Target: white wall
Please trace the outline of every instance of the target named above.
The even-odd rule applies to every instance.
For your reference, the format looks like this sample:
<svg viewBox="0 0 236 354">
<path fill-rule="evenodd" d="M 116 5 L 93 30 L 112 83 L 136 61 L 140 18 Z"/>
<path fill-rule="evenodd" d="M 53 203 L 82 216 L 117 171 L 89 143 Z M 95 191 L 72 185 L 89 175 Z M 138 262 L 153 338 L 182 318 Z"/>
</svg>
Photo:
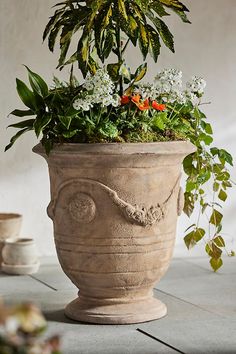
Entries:
<svg viewBox="0 0 236 354">
<path fill-rule="evenodd" d="M 53 254 L 54 250 L 51 221 L 47 217 L 45 210 L 49 200 L 49 184 L 46 163 L 39 157 L 30 152 L 36 141 L 32 134 L 25 135 L 7 154 L 2 152 L 13 132 L 10 128 L 7 132 L 5 127 L 11 122 L 11 118 L 5 118 L 12 109 L 22 107 L 15 90 L 15 76 L 25 80 L 26 74 L 21 64 L 26 64 L 50 81 L 56 65 L 57 55 L 52 55 L 48 50 L 46 45 L 42 45 L 42 32 L 50 14 L 50 6 L 56 1 L 36 0 L 0 0 L 0 108 L 1 112 L 0 129 L 0 210 L 20 212 L 24 215 L 22 236 L 33 236 L 36 240 L 41 254 Z M 236 89 L 236 0 L 201 0 L 195 1 L 185 0 L 186 5 L 190 8 L 193 25 L 184 25 L 175 15 L 168 20 L 175 35 L 176 51 L 175 56 L 164 48 L 158 64 L 153 64 L 150 60 L 149 80 L 153 77 L 158 70 L 165 67 L 175 67 L 180 69 L 186 74 L 186 79 L 194 74 L 202 75 L 208 82 L 206 99 L 212 102 L 211 106 L 206 106 L 205 110 L 214 126 L 216 143 L 221 147 L 229 149 L 236 159 L 236 115 L 235 111 Z M 225 208 L 225 232 L 231 245 L 236 229 L 235 206 L 236 200 L 234 191 Z M 182 239 L 182 233 L 186 223 L 186 218 L 182 217 L 179 227 L 177 243 L 177 254 L 186 254 Z M 136 65 L 141 61 L 131 48 L 128 55 L 131 64 Z M 62 75 L 67 75 L 67 70 Z M 234 169 L 233 174 L 236 181 Z"/>
</svg>

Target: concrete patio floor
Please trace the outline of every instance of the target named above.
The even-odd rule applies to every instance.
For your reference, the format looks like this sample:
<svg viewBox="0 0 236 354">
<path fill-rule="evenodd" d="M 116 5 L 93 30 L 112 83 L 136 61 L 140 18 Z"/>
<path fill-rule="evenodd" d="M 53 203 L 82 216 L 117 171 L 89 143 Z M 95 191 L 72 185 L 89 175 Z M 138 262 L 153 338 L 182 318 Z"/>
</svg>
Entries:
<svg viewBox="0 0 236 354">
<path fill-rule="evenodd" d="M 162 281 L 157 285 L 154 291 L 155 295 L 168 306 L 168 316 L 160 320 L 136 325 L 116 326 L 108 326 L 77 323 L 69 320 L 64 316 L 63 309 L 65 305 L 76 297 L 77 293 L 76 289 L 63 273 L 56 259 L 47 258 L 42 260 L 42 264 L 38 273 L 33 276 L 11 276 L 0 274 L 0 295 L 8 305 L 26 301 L 32 301 L 41 307 L 49 322 L 49 328 L 47 334 L 61 334 L 63 338 L 63 354 L 163 354 L 167 353 L 204 354 L 212 353 L 219 354 L 236 353 L 236 259 L 226 258 L 224 268 L 215 274 L 211 271 L 206 258 L 176 258 L 172 261 L 169 271 Z"/>
</svg>

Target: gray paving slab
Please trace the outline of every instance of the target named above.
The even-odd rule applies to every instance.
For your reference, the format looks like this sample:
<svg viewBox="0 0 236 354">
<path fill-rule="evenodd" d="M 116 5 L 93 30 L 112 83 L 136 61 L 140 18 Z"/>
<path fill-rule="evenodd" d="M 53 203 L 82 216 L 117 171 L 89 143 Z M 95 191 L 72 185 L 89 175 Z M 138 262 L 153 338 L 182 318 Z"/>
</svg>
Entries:
<svg viewBox="0 0 236 354">
<path fill-rule="evenodd" d="M 16 297 L 18 292 L 20 292 L 28 294 L 39 292 L 44 293 L 42 292 L 47 292 L 49 288 L 43 284 L 35 280 L 28 276 L 8 276 L 1 273 L 0 274 L 0 297 L 5 296 L 12 295 Z"/>
<path fill-rule="evenodd" d="M 199 306 L 178 298 L 172 295 L 161 292 L 162 291 L 154 290 L 154 296 L 156 297 L 167 305 L 168 313 L 165 319 L 169 319 L 169 321 L 180 319 L 185 320 L 204 320 L 210 318 L 214 319 L 221 318 L 220 315 L 207 309 L 199 307 Z M 155 327 L 155 323 L 161 322 L 162 320 L 158 321 L 151 322 Z"/>
<path fill-rule="evenodd" d="M 225 266 L 222 270 L 217 273 L 213 273 L 206 263 L 206 259 L 199 259 L 197 260 L 175 260 L 172 264 L 167 274 L 156 287 L 158 289 L 166 293 L 196 305 L 209 311 L 227 317 L 236 319 L 236 286 L 235 261 L 228 262 L 230 261 L 227 259 Z"/>
<path fill-rule="evenodd" d="M 235 275 L 236 277 L 236 257 L 229 257 L 225 256 L 224 258 L 223 256 L 223 265 L 218 271 L 216 274 L 223 275 L 227 274 L 228 275 Z M 209 263 L 209 259 L 206 255 L 206 257 L 190 257 L 181 259 L 181 261 L 187 263 L 187 264 L 191 264 L 201 268 L 207 270 L 211 272 L 211 269 Z"/>
<path fill-rule="evenodd" d="M 58 263 L 56 264 L 52 264 L 46 265 L 48 264 L 42 264 L 37 274 L 33 275 L 33 277 L 53 288 L 56 290 L 61 290 L 76 289 L 76 287 L 75 286 L 65 274 Z"/>
<path fill-rule="evenodd" d="M 137 331 L 135 326 L 102 326 L 77 324 L 53 323 L 49 324 L 49 330 L 48 334 L 53 334 L 58 333 L 63 335 L 63 349 L 65 354 L 172 354 L 176 353 L 176 351 L 145 335 Z"/>
<path fill-rule="evenodd" d="M 177 319 L 165 318 L 161 321 L 154 324 L 150 322 L 142 325 L 139 327 L 153 336 L 166 342 L 177 348 L 186 354 L 236 354 L 236 320 L 219 318 L 217 319 L 211 319 L 211 318 L 203 320 L 197 319 L 184 319 L 180 317 Z"/>
<path fill-rule="evenodd" d="M 76 292 L 70 291 L 63 291 L 59 292 L 48 289 L 47 291 L 43 291 L 27 292 L 28 291 L 22 292 L 14 292 L 7 294 L 3 295 L 2 297 L 5 303 L 10 305 L 19 303 L 24 302 L 33 302 L 45 312 L 55 313 L 62 312 L 66 304 L 75 299 L 77 295 Z"/>
<path fill-rule="evenodd" d="M 38 274 L 34 275 L 34 278 L 28 276 L 22 277 L 0 275 L 0 293 L 7 303 L 18 303 L 24 301 L 32 301 L 42 308 L 49 322 L 49 334 L 58 333 L 63 335 L 63 346 L 65 354 L 156 354 L 175 353 L 179 350 L 186 354 L 200 353 L 204 354 L 213 353 L 217 354 L 236 353 L 236 323 L 235 306 L 236 302 L 235 273 L 234 263 L 226 262 L 226 266 L 219 274 L 215 274 L 208 268 L 208 259 L 174 259 L 167 274 L 158 286 L 159 290 L 154 294 L 168 306 L 168 316 L 161 320 L 138 325 L 124 326 L 100 326 L 76 323 L 66 318 L 63 310 L 66 304 L 77 296 L 77 290 L 64 274 L 57 263 L 43 264 Z M 173 346 L 177 350 L 172 349 L 166 345 Z M 138 329 L 144 332 L 142 333 L 136 330 Z"/>
</svg>

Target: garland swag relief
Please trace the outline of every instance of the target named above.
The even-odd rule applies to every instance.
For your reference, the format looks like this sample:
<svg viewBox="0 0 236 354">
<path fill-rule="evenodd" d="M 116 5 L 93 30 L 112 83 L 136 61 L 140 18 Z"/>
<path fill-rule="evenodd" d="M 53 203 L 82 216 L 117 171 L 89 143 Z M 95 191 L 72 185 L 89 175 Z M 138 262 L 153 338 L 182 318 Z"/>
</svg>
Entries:
<svg viewBox="0 0 236 354">
<path fill-rule="evenodd" d="M 84 184 L 84 183 L 98 186 L 106 192 L 114 203 L 122 212 L 128 221 L 134 224 L 140 225 L 144 227 L 150 227 L 164 219 L 167 208 L 173 194 L 179 184 L 180 176 L 178 176 L 176 182 L 167 199 L 163 202 L 154 204 L 149 207 L 137 205 L 133 205 L 125 201 L 118 196 L 117 192 L 104 184 L 95 180 L 81 178 L 70 180 L 60 186 L 55 199 L 49 204 L 48 211 L 48 215 L 53 219 L 58 198 L 61 192 L 70 185 L 80 183 Z M 72 218 L 76 221 L 82 223 L 89 223 L 94 220 L 96 213 L 96 203 L 88 193 L 78 192 L 72 199 L 67 207 Z M 177 214 L 180 215 L 183 209 L 182 200 L 182 189 L 180 188 L 179 192 L 177 210 Z"/>
</svg>

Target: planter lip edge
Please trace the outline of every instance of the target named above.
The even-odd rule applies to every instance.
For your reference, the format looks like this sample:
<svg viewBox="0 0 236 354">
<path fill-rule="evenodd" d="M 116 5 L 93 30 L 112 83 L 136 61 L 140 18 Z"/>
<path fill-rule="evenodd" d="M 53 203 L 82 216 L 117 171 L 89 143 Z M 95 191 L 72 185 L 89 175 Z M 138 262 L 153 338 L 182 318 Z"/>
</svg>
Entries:
<svg viewBox="0 0 236 354">
<path fill-rule="evenodd" d="M 5 241 L 4 239 L 4 243 L 8 245 L 17 245 L 21 246 L 25 245 L 34 244 L 35 242 L 36 241 L 32 238 L 22 237 L 8 237 Z"/>
<path fill-rule="evenodd" d="M 0 212 L 0 223 L 7 222 L 9 222 L 13 220 L 19 220 L 23 218 L 23 215 L 19 213 L 9 212 Z"/>
<path fill-rule="evenodd" d="M 57 144 L 50 153 L 52 155 L 72 155 L 80 153 L 82 154 L 93 155 L 136 155 L 144 154 L 145 155 L 185 155 L 193 153 L 197 150 L 194 144 L 187 140 L 179 140 L 177 141 L 158 142 L 142 143 L 65 143 L 61 145 Z M 41 155 L 48 158 L 50 155 L 48 157 L 41 143 L 40 143 L 33 147 L 32 151 L 37 154 Z"/>
</svg>

